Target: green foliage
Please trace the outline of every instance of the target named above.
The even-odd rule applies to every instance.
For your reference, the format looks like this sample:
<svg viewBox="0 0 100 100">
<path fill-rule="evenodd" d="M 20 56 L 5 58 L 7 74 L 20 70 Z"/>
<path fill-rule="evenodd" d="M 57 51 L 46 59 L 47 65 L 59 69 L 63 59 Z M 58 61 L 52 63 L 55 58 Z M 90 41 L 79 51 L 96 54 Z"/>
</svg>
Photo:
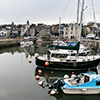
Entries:
<svg viewBox="0 0 100 100">
<path fill-rule="evenodd" d="M 23 36 L 27 37 L 28 35 L 25 33 Z"/>
<path fill-rule="evenodd" d="M 100 32 L 98 32 L 99 38 L 100 36 Z"/>
<path fill-rule="evenodd" d="M 16 26 L 18 27 L 16 28 L 21 28 L 23 26 L 20 24 Z"/>
</svg>

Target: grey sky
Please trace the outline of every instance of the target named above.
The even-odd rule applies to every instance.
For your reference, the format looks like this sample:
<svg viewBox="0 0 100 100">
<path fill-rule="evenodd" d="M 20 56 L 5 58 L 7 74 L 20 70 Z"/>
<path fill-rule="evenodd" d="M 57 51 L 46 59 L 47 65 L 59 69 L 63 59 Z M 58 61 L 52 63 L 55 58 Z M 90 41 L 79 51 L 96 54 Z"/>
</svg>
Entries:
<svg viewBox="0 0 100 100">
<path fill-rule="evenodd" d="M 63 23 L 67 23 L 76 22 L 77 6 L 77 1 L 79 0 L 2 0 L 2 1 L 0 0 L 0 25 L 3 24 L 11 24 L 12 20 L 15 24 L 25 24 L 27 20 L 29 20 L 31 25 L 31 23 L 35 24 L 39 23 L 50 24 L 55 24 L 59 23 L 59 18 L 60 16 L 62 20 L 60 21 Z M 85 6 L 88 6 L 84 13 L 84 23 L 87 23 L 89 21 L 93 21 L 93 15 L 91 5 L 91 0 L 85 0 Z M 94 6 L 95 10 L 96 22 L 100 22 L 100 0 L 94 0 Z M 65 14 L 64 12 L 65 10 Z"/>
</svg>

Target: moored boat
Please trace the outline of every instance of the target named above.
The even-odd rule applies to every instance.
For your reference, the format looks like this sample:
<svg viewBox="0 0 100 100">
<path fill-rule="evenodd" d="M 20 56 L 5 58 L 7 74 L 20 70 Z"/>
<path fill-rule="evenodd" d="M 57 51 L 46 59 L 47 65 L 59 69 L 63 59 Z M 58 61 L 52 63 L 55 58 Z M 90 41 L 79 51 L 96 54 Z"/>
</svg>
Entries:
<svg viewBox="0 0 100 100">
<path fill-rule="evenodd" d="M 84 69 L 82 70 L 90 68 L 96 68 L 100 61 L 100 57 L 99 55 L 85 56 L 72 56 L 72 55 L 70 56 L 63 52 L 61 55 L 61 53 L 57 54 L 56 53 L 52 53 L 49 55 L 47 55 L 39 56 L 39 54 L 35 54 L 36 64 L 37 65 L 41 66 L 41 67 L 53 69 L 57 69 L 62 70 L 60 69 L 65 70 L 80 70 Z"/>
<path fill-rule="evenodd" d="M 33 44 L 33 42 L 30 37 L 26 37 L 25 39 L 24 37 L 24 40 L 20 42 L 20 45 L 23 46 L 29 46 Z"/>
<path fill-rule="evenodd" d="M 51 89 L 59 87 L 65 94 L 100 94 L 100 75 L 95 73 L 96 72 L 90 71 L 89 71 L 85 73 L 80 73 L 80 74 L 74 77 L 68 78 L 70 77 L 66 77 L 66 79 L 62 79 L 62 78 L 59 79 L 49 86 L 50 90 Z"/>
</svg>

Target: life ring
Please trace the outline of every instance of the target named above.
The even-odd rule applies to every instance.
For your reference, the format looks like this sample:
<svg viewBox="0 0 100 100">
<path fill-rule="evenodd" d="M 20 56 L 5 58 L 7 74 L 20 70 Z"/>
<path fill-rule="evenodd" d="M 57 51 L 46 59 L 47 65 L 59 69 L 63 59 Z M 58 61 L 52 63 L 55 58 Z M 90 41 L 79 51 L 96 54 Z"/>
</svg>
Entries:
<svg viewBox="0 0 100 100">
<path fill-rule="evenodd" d="M 77 67 L 77 63 L 75 61 L 73 64 L 73 67 Z"/>
</svg>

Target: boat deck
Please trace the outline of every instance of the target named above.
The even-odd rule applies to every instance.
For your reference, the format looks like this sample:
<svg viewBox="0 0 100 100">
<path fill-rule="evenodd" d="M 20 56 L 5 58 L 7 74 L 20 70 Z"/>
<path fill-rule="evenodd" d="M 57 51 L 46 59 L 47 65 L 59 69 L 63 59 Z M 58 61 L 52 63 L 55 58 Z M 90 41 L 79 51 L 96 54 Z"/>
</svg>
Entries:
<svg viewBox="0 0 100 100">
<path fill-rule="evenodd" d="M 80 62 L 85 61 L 83 62 L 87 61 L 91 61 L 97 59 L 99 59 L 100 57 L 98 56 L 77 56 L 79 57 L 73 56 L 68 56 L 65 58 L 58 58 L 52 57 L 48 59 L 47 55 L 42 55 L 44 56 L 39 56 L 39 59 L 49 61 L 62 62 Z"/>
</svg>

